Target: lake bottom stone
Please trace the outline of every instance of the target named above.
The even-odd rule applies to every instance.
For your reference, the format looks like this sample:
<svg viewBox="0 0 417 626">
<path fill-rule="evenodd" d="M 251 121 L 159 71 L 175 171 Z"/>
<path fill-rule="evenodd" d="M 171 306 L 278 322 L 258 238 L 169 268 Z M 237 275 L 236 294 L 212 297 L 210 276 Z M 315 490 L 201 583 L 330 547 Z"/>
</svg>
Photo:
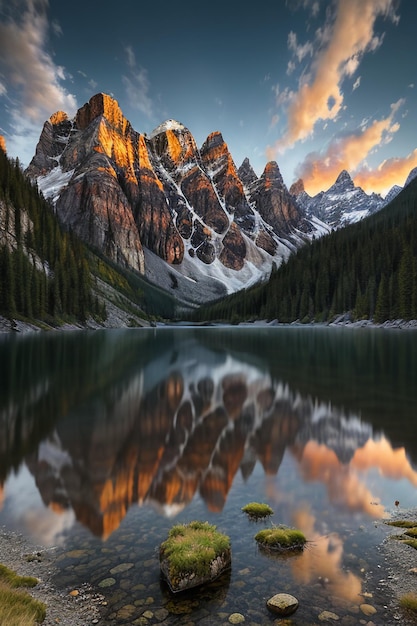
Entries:
<svg viewBox="0 0 417 626">
<path fill-rule="evenodd" d="M 272 612 L 279 615 L 290 615 L 296 611 L 298 607 L 299 603 L 297 599 L 293 596 L 289 594 L 285 593 L 278 593 L 268 600 L 267 601 L 267 608 Z"/>
</svg>

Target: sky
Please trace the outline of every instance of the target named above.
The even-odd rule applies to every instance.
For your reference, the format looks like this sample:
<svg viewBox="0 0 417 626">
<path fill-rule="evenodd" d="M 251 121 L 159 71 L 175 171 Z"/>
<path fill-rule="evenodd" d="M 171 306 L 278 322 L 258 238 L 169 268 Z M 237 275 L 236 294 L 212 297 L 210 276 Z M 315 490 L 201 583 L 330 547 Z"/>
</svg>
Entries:
<svg viewBox="0 0 417 626">
<path fill-rule="evenodd" d="M 187 0 L 178 3 L 86 0 L 0 0 L 0 132 L 6 139 L 7 152 L 27 167 L 33 155 L 44 123 L 55 111 L 64 110 L 70 117 L 98 91 L 112 95 L 136 131 L 149 134 L 166 119 L 174 119 L 187 126 L 200 148 L 211 131 L 220 131 L 238 168 L 246 156 L 259 177 L 268 161 L 277 161 L 287 187 L 301 177 L 310 196 L 330 187 L 344 168 L 365 191 L 386 194 L 394 184 L 403 186 L 410 170 L 417 166 L 417 2 L 413 0 L 281 0 L 248 7 L 240 2 L 212 0 L 198 5 Z"/>
</svg>

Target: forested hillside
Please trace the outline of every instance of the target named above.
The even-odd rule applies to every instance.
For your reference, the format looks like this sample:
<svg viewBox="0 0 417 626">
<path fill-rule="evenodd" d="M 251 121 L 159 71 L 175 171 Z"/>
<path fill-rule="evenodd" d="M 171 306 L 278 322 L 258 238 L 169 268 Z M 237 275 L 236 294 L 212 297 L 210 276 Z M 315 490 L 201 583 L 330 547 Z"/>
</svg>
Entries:
<svg viewBox="0 0 417 626">
<path fill-rule="evenodd" d="M 93 319 L 100 325 L 108 326 L 148 324 L 155 319 L 171 319 L 175 317 L 178 303 L 172 295 L 157 287 L 138 274 L 120 266 L 103 256 L 100 250 L 94 250 L 85 245 L 74 233 L 63 228 L 50 205 L 30 182 L 23 172 L 18 160 L 9 159 L 4 151 L 0 150 L 0 315 L 11 320 L 19 319 L 42 327 L 43 323 L 54 326 L 75 322 L 83 324 L 87 320 Z M 113 318 L 108 316 L 109 308 L 113 313 Z"/>
<path fill-rule="evenodd" d="M 283 323 L 299 320 L 303 322 L 322 322 L 334 319 L 336 315 L 349 313 L 352 319 L 372 319 L 378 323 L 391 319 L 417 319 L 417 180 L 413 180 L 397 197 L 393 202 L 376 214 L 358 223 L 332 233 L 302 248 L 272 274 L 268 283 L 239 293 L 213 305 L 199 309 L 197 316 L 199 320 L 226 320 L 236 322 L 248 319 L 275 319 Z"/>
<path fill-rule="evenodd" d="M 0 314 L 9 318 L 17 317 L 47 321 L 71 319 L 83 322 L 90 315 L 105 318 L 105 311 L 92 292 L 91 275 L 84 246 L 71 233 L 63 232 L 49 205 L 25 177 L 18 162 L 8 159 L 4 151 L 0 151 Z"/>
</svg>

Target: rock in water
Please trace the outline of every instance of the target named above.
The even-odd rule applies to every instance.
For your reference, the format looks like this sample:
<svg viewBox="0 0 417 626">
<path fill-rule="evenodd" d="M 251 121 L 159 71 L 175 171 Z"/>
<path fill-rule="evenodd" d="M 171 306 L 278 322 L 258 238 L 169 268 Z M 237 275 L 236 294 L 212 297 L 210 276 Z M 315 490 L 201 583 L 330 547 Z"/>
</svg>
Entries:
<svg viewBox="0 0 417 626">
<path fill-rule="evenodd" d="M 279 615 L 290 615 L 296 611 L 299 604 L 297 599 L 293 596 L 289 594 L 283 593 L 279 593 L 270 598 L 267 602 L 267 607 L 270 611 Z"/>
</svg>

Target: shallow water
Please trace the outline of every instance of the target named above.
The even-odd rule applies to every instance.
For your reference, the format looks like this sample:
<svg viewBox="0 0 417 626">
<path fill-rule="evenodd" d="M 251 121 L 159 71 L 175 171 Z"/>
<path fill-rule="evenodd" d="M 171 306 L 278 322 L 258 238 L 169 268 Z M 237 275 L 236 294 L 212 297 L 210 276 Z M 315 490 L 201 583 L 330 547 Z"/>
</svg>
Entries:
<svg viewBox="0 0 417 626">
<path fill-rule="evenodd" d="M 315 624 L 324 609 L 335 613 L 346 623 L 389 623 L 388 600 L 376 587 L 382 562 L 377 546 L 387 534 L 382 520 L 391 511 L 415 506 L 417 478 L 417 433 L 414 426 L 417 413 L 417 332 L 376 329 L 286 328 L 243 328 L 153 329 L 60 333 L 3 338 L 0 343 L 0 479 L 2 486 L 1 525 L 21 531 L 43 545 L 58 546 L 60 572 L 56 583 L 72 588 L 88 579 L 106 596 L 105 624 L 223 624 L 235 611 L 244 615 L 246 624 L 269 624 L 276 619 L 265 607 L 267 598 L 285 590 L 301 601 L 291 624 Z M 232 538 L 232 569 L 210 586 L 173 596 L 159 576 L 158 548 L 173 523 L 207 519 Z M 253 537 L 262 525 L 284 524 L 302 529 L 309 541 L 302 555 L 287 557 L 264 554 L 257 547 Z M 243 505 L 253 500 L 268 502 L 275 512 L 268 520 L 254 525 L 241 511 Z M 362 604 L 371 604 L 378 613 L 365 617 Z"/>
</svg>

